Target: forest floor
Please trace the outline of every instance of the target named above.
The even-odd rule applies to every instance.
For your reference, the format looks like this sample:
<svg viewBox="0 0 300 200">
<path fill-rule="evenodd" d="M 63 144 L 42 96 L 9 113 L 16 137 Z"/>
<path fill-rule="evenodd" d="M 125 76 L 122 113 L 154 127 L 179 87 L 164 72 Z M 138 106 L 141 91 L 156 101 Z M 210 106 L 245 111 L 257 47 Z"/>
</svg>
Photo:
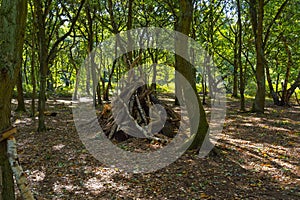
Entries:
<svg viewBox="0 0 300 200">
<path fill-rule="evenodd" d="M 31 120 L 28 113 L 21 114 L 17 113 L 13 114 L 18 131 L 16 135 L 20 162 L 28 178 L 30 186 L 37 199 L 51 199 L 55 200 L 74 199 L 160 199 L 221 199 L 300 199 L 300 106 L 286 107 L 277 107 L 268 101 L 265 115 L 238 112 L 240 101 L 228 98 L 226 119 L 221 139 L 217 143 L 218 153 L 204 158 L 199 158 L 195 152 L 188 152 L 182 156 L 175 162 L 158 171 L 145 174 L 126 173 L 116 168 L 108 168 L 90 155 L 80 140 L 74 125 L 70 100 L 65 99 L 55 100 L 49 100 L 47 106 L 49 111 L 55 111 L 58 115 L 46 117 L 48 131 L 44 133 L 36 133 L 37 123 Z M 251 102 L 248 98 L 246 107 L 250 108 Z"/>
</svg>

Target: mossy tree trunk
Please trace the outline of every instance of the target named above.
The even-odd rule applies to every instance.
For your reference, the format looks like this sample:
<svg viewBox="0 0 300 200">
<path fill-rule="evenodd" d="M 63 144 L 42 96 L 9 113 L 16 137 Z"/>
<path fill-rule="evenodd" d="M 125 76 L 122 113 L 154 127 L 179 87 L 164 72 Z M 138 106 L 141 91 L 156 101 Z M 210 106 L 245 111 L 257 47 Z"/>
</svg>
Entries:
<svg viewBox="0 0 300 200">
<path fill-rule="evenodd" d="M 11 102 L 12 94 L 19 72 L 23 46 L 24 40 L 24 34 L 27 12 L 27 0 L 2 0 L 0 8 L 0 132 L 10 127 L 11 125 L 10 119 L 11 115 Z M 0 142 L 0 163 L 2 182 L 1 200 L 15 200 L 14 187 L 13 174 L 9 164 L 9 161 L 7 155 L 7 145 L 6 141 Z"/>
</svg>

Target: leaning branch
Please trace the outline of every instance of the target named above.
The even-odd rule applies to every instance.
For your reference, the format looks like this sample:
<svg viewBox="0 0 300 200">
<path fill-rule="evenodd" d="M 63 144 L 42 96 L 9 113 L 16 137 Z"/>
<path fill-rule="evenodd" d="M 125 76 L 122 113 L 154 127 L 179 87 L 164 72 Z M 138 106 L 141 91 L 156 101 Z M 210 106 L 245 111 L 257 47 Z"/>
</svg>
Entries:
<svg viewBox="0 0 300 200">
<path fill-rule="evenodd" d="M 14 137 L 10 137 L 7 141 L 7 149 L 9 161 L 11 167 L 15 177 L 17 185 L 24 200 L 34 200 L 34 197 L 30 190 L 29 186 L 28 188 L 28 183 L 24 172 L 23 171 L 23 170 L 19 163 L 16 147 L 16 142 Z"/>
</svg>

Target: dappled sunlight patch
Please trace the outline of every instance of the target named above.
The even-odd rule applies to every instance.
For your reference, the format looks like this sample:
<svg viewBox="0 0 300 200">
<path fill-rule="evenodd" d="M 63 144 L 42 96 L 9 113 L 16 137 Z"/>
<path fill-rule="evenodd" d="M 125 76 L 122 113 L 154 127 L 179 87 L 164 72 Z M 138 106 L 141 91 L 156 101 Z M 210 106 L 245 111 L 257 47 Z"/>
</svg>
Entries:
<svg viewBox="0 0 300 200">
<path fill-rule="evenodd" d="M 52 187 L 53 191 L 57 194 L 55 195 L 60 194 L 66 193 L 65 192 L 65 191 L 69 192 L 73 192 L 79 189 L 79 187 L 77 186 L 72 185 L 74 184 L 64 184 L 57 181 L 57 183 L 56 181 L 53 185 L 53 189 Z"/>
<path fill-rule="evenodd" d="M 243 125 L 247 127 L 250 127 L 255 126 L 251 123 L 243 123 Z"/>
<path fill-rule="evenodd" d="M 122 184 L 117 182 L 114 180 L 114 176 L 120 172 L 118 168 L 113 168 L 99 167 L 101 168 L 94 169 L 93 172 L 96 176 L 90 178 L 84 183 L 84 187 L 88 189 L 90 191 L 94 193 L 98 193 L 105 190 L 109 189 L 120 190 L 125 190 L 128 188 Z"/>
<path fill-rule="evenodd" d="M 104 184 L 101 180 L 96 178 L 97 177 L 92 177 L 94 178 L 91 178 L 84 183 L 84 186 L 91 191 L 99 191 L 104 190 Z"/>
<path fill-rule="evenodd" d="M 36 182 L 40 182 L 44 180 L 46 176 L 45 172 L 37 170 L 33 171 L 32 171 L 28 177 L 29 178 L 33 181 Z"/>
<path fill-rule="evenodd" d="M 13 123 L 14 126 L 24 126 L 24 125 L 28 126 L 32 125 L 33 121 L 32 118 L 24 118 L 20 119 L 16 119 Z"/>
<path fill-rule="evenodd" d="M 58 144 L 60 145 L 56 145 L 51 148 L 55 151 L 58 151 L 64 148 L 66 146 L 63 144 Z"/>
<path fill-rule="evenodd" d="M 294 151 L 300 148 L 293 147 L 289 148 L 277 145 L 270 144 L 266 143 L 258 143 L 256 142 L 233 138 L 227 135 L 228 136 L 223 137 L 221 142 L 218 144 L 227 148 L 239 154 L 240 160 L 231 160 L 238 164 L 245 169 L 250 170 L 256 172 L 265 173 L 269 175 L 276 180 L 284 184 L 291 184 L 291 177 L 299 177 L 300 173 L 298 164 L 300 158 L 299 153 L 297 157 Z M 297 180 L 298 184 L 300 184 L 299 178 Z M 226 141 L 225 146 L 224 141 Z"/>
</svg>

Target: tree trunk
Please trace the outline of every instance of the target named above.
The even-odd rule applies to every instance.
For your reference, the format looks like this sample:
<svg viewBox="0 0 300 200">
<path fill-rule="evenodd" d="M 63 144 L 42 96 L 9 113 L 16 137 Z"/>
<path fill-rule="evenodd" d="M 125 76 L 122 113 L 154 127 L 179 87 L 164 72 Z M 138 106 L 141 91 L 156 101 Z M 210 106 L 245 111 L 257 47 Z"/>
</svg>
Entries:
<svg viewBox="0 0 300 200">
<path fill-rule="evenodd" d="M 46 131 L 45 119 L 44 115 L 46 104 L 46 88 L 47 70 L 46 70 L 48 67 L 47 61 L 43 61 L 46 59 L 40 57 L 40 86 L 39 91 L 38 110 L 39 111 L 38 118 L 38 132 L 42 132 Z"/>
<path fill-rule="evenodd" d="M 103 101 L 102 103 L 101 92 L 101 86 L 100 82 L 98 82 L 97 87 L 97 103 L 98 105 L 102 105 Z"/>
<path fill-rule="evenodd" d="M 48 69 L 48 48 L 45 31 L 46 31 L 44 15 L 43 11 L 42 2 L 35 0 L 34 2 L 35 14 L 37 17 L 37 34 L 38 34 L 37 38 L 38 42 L 39 58 L 39 69 L 40 81 L 39 90 L 38 111 L 39 111 L 38 118 L 38 131 L 41 132 L 46 131 L 45 119 L 44 116 L 46 101 L 46 85 Z"/>
<path fill-rule="evenodd" d="M 287 97 L 288 101 L 289 101 L 292 95 L 295 91 L 297 87 L 300 88 L 300 71 L 299 69 L 298 75 L 295 81 L 288 90 L 287 95 Z"/>
<path fill-rule="evenodd" d="M 240 108 L 241 111 L 245 111 L 245 99 L 244 95 L 245 87 L 244 70 L 243 68 L 241 54 L 242 56 L 242 26 L 241 11 L 241 7 L 240 0 L 237 0 L 238 19 L 238 46 L 237 61 L 238 67 L 240 71 Z"/>
<path fill-rule="evenodd" d="M 22 74 L 20 69 L 17 80 L 17 94 L 18 92 L 17 98 L 18 104 L 16 110 L 18 112 L 24 112 L 26 111 L 24 99 L 23 89 L 22 80 Z M 22 57 L 20 62 L 21 63 L 22 61 Z"/>
<path fill-rule="evenodd" d="M 287 54 L 288 58 L 287 68 L 286 69 L 285 78 L 282 91 L 283 91 L 282 94 L 281 105 L 288 105 L 289 101 L 288 92 L 288 84 L 290 76 L 291 66 L 293 65 L 292 60 L 292 54 L 289 48 L 286 38 L 283 35 L 282 38 L 284 44 L 285 50 Z"/>
<path fill-rule="evenodd" d="M 27 0 L 2 0 L 0 10 L 0 84 L 0 133 L 11 126 L 10 118 L 11 116 L 11 101 L 13 89 L 20 70 L 20 57 L 22 56 L 22 52 L 24 40 L 24 34 L 27 12 Z M 13 175 L 12 172 L 7 155 L 7 141 L 5 140 L 0 143 L 0 165 L 2 181 L 2 191 L 0 199 L 5 200 L 15 200 Z"/>
<path fill-rule="evenodd" d="M 32 39 L 31 43 L 32 47 L 31 52 L 31 81 L 32 87 L 31 104 L 31 115 L 33 120 L 35 120 L 35 112 L 36 108 L 35 104 L 36 94 L 36 80 L 35 69 L 36 51 L 36 39 L 35 35 L 36 27 L 36 18 L 32 3 L 31 1 L 30 4 L 30 5 L 33 18 L 32 33 L 31 31 L 32 36 L 31 41 Z"/>
<path fill-rule="evenodd" d="M 94 36 L 93 23 L 93 19 L 91 14 L 95 11 L 90 7 L 89 1 L 86 5 L 86 14 L 88 22 L 87 26 L 88 38 L 88 55 L 89 59 L 88 61 L 88 65 L 91 70 L 90 70 L 92 78 L 92 89 L 93 101 L 93 105 L 96 106 L 97 102 L 96 92 L 97 88 L 97 80 L 95 58 L 95 54 L 93 53 L 94 43 Z"/>
<path fill-rule="evenodd" d="M 76 65 L 75 67 L 76 75 L 75 86 L 74 91 L 73 100 L 78 100 L 78 90 L 80 78 L 79 79 L 80 75 L 80 69 L 76 68 Z"/>
<path fill-rule="evenodd" d="M 128 59 L 130 63 L 132 63 L 133 57 L 132 46 L 133 48 L 133 42 L 130 30 L 133 29 L 132 28 L 133 20 L 133 0 L 128 0 L 128 6 L 127 23 L 127 30 L 128 30 L 130 31 L 128 31 L 127 32 L 127 51 L 128 51 L 127 55 L 127 59 Z"/>
<path fill-rule="evenodd" d="M 208 129 L 208 125 L 205 112 L 202 105 L 198 94 L 196 88 L 195 71 L 193 67 L 189 62 L 179 55 L 185 55 L 185 57 L 189 57 L 188 52 L 188 43 L 187 38 L 181 39 L 175 41 L 175 53 L 176 51 L 175 60 L 175 64 L 177 71 L 183 75 L 188 81 L 191 84 L 193 91 L 197 97 L 197 103 L 199 107 L 200 115 L 200 121 L 198 125 L 198 130 L 193 130 L 194 125 L 191 125 L 191 133 L 195 135 L 194 139 L 192 143 L 189 148 L 192 149 L 200 149 L 206 135 Z M 192 20 L 193 14 L 193 5 L 192 0 L 180 0 L 180 15 L 177 27 L 177 31 L 178 31 L 188 36 L 190 32 L 190 28 Z M 195 102 L 188 103 L 188 97 L 186 96 L 186 92 L 183 94 L 178 94 L 183 96 L 187 102 L 187 107 L 190 119 L 192 119 L 194 113 L 192 104 L 195 104 Z M 199 114 L 198 112 L 194 114 Z M 193 123 L 193 120 L 190 121 Z"/>
<path fill-rule="evenodd" d="M 237 98 L 238 96 L 238 72 L 239 64 L 238 55 L 239 57 L 238 52 L 238 35 L 235 36 L 234 49 L 234 63 L 233 80 L 233 90 L 232 97 Z"/>
<path fill-rule="evenodd" d="M 251 15 L 252 19 L 252 26 L 255 37 L 256 49 L 256 75 L 257 87 L 256 94 L 252 109 L 252 112 L 263 113 L 264 113 L 265 101 L 265 74 L 264 57 L 263 36 L 263 30 L 264 8 L 264 0 L 258 0 L 258 5 L 255 4 L 257 4 L 255 0 L 251 0 L 250 2 L 251 4 L 250 9 L 254 9 L 250 11 L 255 13 Z M 256 13 L 256 6 L 258 6 L 257 11 L 257 16 Z"/>
<path fill-rule="evenodd" d="M 273 101 L 275 105 L 280 105 L 279 96 L 278 98 L 278 93 L 274 91 L 274 89 L 271 78 L 269 66 L 266 63 L 266 74 L 269 87 L 270 93 L 272 97 Z M 276 89 L 277 91 L 277 86 Z"/>
<path fill-rule="evenodd" d="M 32 50 L 31 63 L 31 82 L 33 90 L 32 89 L 31 104 L 31 112 L 32 112 L 31 114 L 33 119 L 35 119 L 35 106 L 36 90 L 36 84 L 35 67 L 35 47 L 34 49 L 35 44 L 33 40 L 32 44 L 33 46 Z M 34 38 L 33 39 L 34 41 Z"/>
</svg>

